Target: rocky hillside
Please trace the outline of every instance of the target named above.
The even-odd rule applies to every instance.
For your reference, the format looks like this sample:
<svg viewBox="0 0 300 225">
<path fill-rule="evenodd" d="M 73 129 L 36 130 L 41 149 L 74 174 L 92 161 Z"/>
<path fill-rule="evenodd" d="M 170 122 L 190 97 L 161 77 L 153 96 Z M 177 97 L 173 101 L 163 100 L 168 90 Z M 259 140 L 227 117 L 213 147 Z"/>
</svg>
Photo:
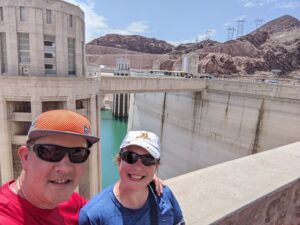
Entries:
<svg viewBox="0 0 300 225">
<path fill-rule="evenodd" d="M 238 74 L 242 75 L 251 74 L 261 71 L 269 71 L 274 70 L 281 71 L 282 74 L 288 74 L 296 70 L 300 70 L 300 21 L 294 17 L 288 16 L 283 16 L 267 23 L 255 31 L 236 40 L 233 40 L 222 43 L 211 41 L 204 41 L 197 43 L 184 44 L 176 47 L 172 53 L 174 55 L 190 53 L 195 53 L 199 55 L 199 73 L 210 73 L 218 75 L 229 74 Z"/>
<path fill-rule="evenodd" d="M 175 47 L 165 41 L 158 40 L 154 38 L 147 38 L 142 36 L 136 35 L 123 35 L 113 34 L 109 34 L 104 36 L 103 36 L 93 40 L 86 45 L 93 45 L 104 46 L 123 49 L 140 52 L 154 54 L 164 54 L 170 52 Z"/>
<path fill-rule="evenodd" d="M 262 71 L 270 71 L 274 70 L 279 71 L 283 74 L 288 74 L 294 71 L 300 71 L 300 21 L 296 18 L 289 16 L 282 16 L 267 23 L 256 30 L 236 40 L 228 41 L 224 43 L 208 40 L 196 43 L 188 43 L 177 46 L 173 46 L 164 41 L 157 40 L 153 38 L 147 38 L 136 35 L 117 35 L 111 34 L 96 39 L 87 44 L 87 55 L 93 55 L 94 63 L 96 55 L 105 59 L 105 54 L 116 57 L 125 53 L 131 58 L 133 53 L 137 59 L 145 59 L 148 63 L 144 65 L 142 60 L 138 62 L 139 68 L 151 68 L 151 60 L 155 61 L 160 60 L 160 69 L 175 70 L 179 70 L 181 63 L 181 56 L 184 54 L 193 53 L 199 55 L 199 60 L 198 73 L 208 73 L 218 75 L 244 75 L 253 74 Z M 133 57 L 130 63 L 135 64 Z M 151 54 L 158 54 L 152 58 Z M 111 61 L 115 64 L 115 60 Z"/>
</svg>

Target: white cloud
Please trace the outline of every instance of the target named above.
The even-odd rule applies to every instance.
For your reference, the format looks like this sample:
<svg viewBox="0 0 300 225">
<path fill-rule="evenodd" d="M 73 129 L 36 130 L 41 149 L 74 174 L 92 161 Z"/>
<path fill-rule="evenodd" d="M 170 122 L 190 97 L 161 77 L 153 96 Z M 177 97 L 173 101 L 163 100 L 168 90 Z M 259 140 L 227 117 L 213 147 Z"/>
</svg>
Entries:
<svg viewBox="0 0 300 225">
<path fill-rule="evenodd" d="M 104 17 L 98 14 L 98 13 L 95 9 L 95 0 L 90 0 L 86 1 L 82 0 L 64 0 L 78 6 L 84 11 L 85 15 L 86 38 L 87 43 L 93 39 L 105 34 L 112 33 L 127 35 L 136 34 L 143 34 L 148 32 L 149 26 L 148 26 L 146 21 L 137 21 L 130 23 L 127 27 L 118 29 L 110 27 L 108 23 L 107 22 L 107 18 Z"/>
<path fill-rule="evenodd" d="M 134 33 L 143 33 L 147 32 L 148 28 L 149 28 L 147 24 L 147 22 L 143 21 L 139 21 L 135 22 L 132 22 L 127 28 L 128 31 Z"/>
<path fill-rule="evenodd" d="M 283 2 L 279 2 L 274 6 L 277 8 L 282 8 L 291 9 L 300 8 L 300 2 L 298 1 L 281 1 Z"/>
<path fill-rule="evenodd" d="M 242 3 L 244 7 L 260 7 L 271 4 L 278 2 L 278 0 L 241 0 Z"/>
<path fill-rule="evenodd" d="M 300 8 L 300 3 L 299 1 L 291 0 L 241 0 L 242 3 L 244 7 L 249 7 L 247 8 L 253 7 L 257 7 L 270 6 L 273 8 Z"/>
</svg>

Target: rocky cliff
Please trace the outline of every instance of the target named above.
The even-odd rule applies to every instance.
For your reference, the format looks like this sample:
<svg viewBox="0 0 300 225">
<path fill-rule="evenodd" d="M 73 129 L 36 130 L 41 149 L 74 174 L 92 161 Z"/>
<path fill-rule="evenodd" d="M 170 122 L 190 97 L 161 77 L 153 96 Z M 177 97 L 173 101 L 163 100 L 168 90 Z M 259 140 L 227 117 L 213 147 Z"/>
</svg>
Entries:
<svg viewBox="0 0 300 225">
<path fill-rule="evenodd" d="M 88 45 L 95 45 L 111 47 L 116 48 L 124 49 L 132 51 L 155 54 L 164 54 L 170 52 L 173 48 L 174 46 L 166 42 L 167 41 L 158 40 L 154 38 L 148 38 L 138 35 L 123 35 L 113 34 L 109 34 L 102 37 L 95 39 L 88 43 Z"/>
</svg>

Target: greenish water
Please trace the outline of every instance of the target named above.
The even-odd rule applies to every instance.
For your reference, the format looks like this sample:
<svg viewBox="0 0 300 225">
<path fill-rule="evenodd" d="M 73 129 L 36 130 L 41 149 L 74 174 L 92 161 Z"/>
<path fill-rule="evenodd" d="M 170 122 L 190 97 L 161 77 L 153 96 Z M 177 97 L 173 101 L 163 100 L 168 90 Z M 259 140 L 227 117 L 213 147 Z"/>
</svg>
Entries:
<svg viewBox="0 0 300 225">
<path fill-rule="evenodd" d="M 101 113 L 101 156 L 102 170 L 101 168 L 102 174 L 102 189 L 116 182 L 119 178 L 118 171 L 113 159 L 115 155 L 118 151 L 122 140 L 126 134 L 127 130 L 127 120 L 115 119 L 112 115 L 112 110 L 102 110 Z"/>
</svg>

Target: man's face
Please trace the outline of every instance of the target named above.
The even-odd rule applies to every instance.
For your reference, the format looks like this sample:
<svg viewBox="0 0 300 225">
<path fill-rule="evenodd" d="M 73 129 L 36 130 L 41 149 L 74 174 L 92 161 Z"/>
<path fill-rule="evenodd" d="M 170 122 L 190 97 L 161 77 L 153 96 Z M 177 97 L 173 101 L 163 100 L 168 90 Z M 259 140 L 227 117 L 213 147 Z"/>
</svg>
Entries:
<svg viewBox="0 0 300 225">
<path fill-rule="evenodd" d="M 67 201 L 77 186 L 87 167 L 87 161 L 80 163 L 72 163 L 67 153 L 62 160 L 58 162 L 48 162 L 39 158 L 35 152 L 28 150 L 27 158 L 24 156 L 23 164 L 23 168 L 25 171 L 25 177 L 22 188 L 25 196 L 31 203 L 41 208 L 55 208 L 59 203 Z M 67 147 L 86 147 L 87 143 L 85 139 L 81 137 L 73 137 L 65 135 L 54 135 L 36 139 L 32 145 L 37 144 L 52 144 Z"/>
</svg>

